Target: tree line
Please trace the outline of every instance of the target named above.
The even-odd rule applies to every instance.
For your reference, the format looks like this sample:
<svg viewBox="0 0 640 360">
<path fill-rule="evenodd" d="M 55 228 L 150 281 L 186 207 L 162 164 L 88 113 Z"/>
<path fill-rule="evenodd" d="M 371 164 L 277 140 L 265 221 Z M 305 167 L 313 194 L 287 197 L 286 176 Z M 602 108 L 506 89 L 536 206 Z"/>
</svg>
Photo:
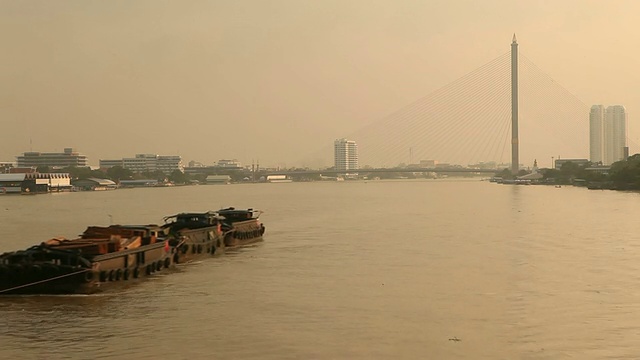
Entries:
<svg viewBox="0 0 640 360">
<path fill-rule="evenodd" d="M 598 186 L 603 188 L 618 189 L 640 189 L 640 154 L 635 154 L 624 160 L 613 163 L 607 171 L 596 171 L 598 164 L 594 164 L 590 162 L 582 165 L 572 162 L 567 162 L 562 165 L 560 169 L 540 169 L 539 171 L 543 176 L 541 183 L 558 184 L 575 184 L 577 183 Z M 508 169 L 506 169 L 495 175 L 507 179 L 511 179 L 515 178 Z M 530 172 L 521 169 L 517 176 L 525 175 Z"/>
<path fill-rule="evenodd" d="M 118 183 L 122 180 L 154 179 L 160 182 L 171 182 L 177 184 L 183 184 L 188 183 L 192 180 L 200 179 L 204 181 L 206 175 L 199 176 L 192 178 L 189 174 L 185 174 L 179 170 L 175 170 L 170 174 L 166 174 L 161 171 L 150 171 L 138 173 L 133 172 L 120 166 L 116 166 L 103 170 L 93 170 L 89 167 L 76 167 L 72 166 L 53 170 L 46 166 L 39 166 L 36 171 L 42 173 L 68 173 L 72 180 L 79 180 L 91 178 L 108 179 Z"/>
</svg>

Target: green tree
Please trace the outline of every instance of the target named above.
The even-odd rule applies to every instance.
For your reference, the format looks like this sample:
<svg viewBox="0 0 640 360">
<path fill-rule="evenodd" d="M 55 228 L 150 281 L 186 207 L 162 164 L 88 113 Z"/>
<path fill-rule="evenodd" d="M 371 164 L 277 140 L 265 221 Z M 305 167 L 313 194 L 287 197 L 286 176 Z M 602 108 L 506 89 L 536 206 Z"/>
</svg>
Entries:
<svg viewBox="0 0 640 360">
<path fill-rule="evenodd" d="M 79 167 L 71 166 L 73 167 L 68 167 L 57 170 L 54 172 L 61 173 L 68 173 L 71 179 L 78 180 L 78 179 L 97 178 L 103 177 L 103 173 L 98 170 L 93 170 L 89 167 Z"/>
<path fill-rule="evenodd" d="M 133 178 L 133 174 L 131 170 L 123 168 L 122 166 L 114 166 L 108 169 L 107 170 L 107 176 L 112 180 L 116 182 L 118 182 L 121 180 L 125 180 Z"/>
<path fill-rule="evenodd" d="M 191 180 L 190 176 L 177 169 L 176 168 L 169 176 L 169 181 L 173 182 L 175 184 L 187 184 Z"/>
<path fill-rule="evenodd" d="M 495 174 L 496 177 L 499 177 L 503 179 L 513 179 L 514 177 L 510 169 L 505 168 L 500 172 Z"/>
<path fill-rule="evenodd" d="M 152 172 L 147 171 L 139 174 L 136 174 L 135 178 L 140 179 L 154 179 L 160 181 L 158 182 L 163 182 L 167 179 L 167 175 L 163 172 L 158 170 L 154 171 L 150 171 Z"/>
<path fill-rule="evenodd" d="M 586 170 L 592 163 L 588 163 L 584 165 L 580 165 L 571 161 L 563 164 L 560 169 L 547 169 L 542 172 L 544 178 L 548 183 L 571 184 L 574 179 L 580 179 L 589 180 L 597 176 L 597 175 Z"/>
<path fill-rule="evenodd" d="M 636 188 L 640 188 L 640 154 L 631 155 L 626 161 L 619 161 L 612 164 L 609 173 L 609 179 L 615 183 Z"/>
</svg>

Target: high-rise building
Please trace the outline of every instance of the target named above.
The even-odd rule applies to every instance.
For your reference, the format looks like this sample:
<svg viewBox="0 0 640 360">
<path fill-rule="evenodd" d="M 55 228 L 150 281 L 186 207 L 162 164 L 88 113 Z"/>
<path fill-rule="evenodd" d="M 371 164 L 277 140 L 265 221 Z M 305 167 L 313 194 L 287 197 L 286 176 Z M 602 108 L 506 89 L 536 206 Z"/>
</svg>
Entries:
<svg viewBox="0 0 640 360">
<path fill-rule="evenodd" d="M 604 105 L 593 105 L 591 108 L 589 117 L 590 131 L 590 161 L 593 163 L 604 163 Z"/>
<path fill-rule="evenodd" d="M 625 159 L 626 137 L 626 128 L 627 116 L 625 107 L 621 105 L 615 105 L 613 106 L 608 106 L 605 111 L 604 128 L 604 164 L 609 165 L 621 160 Z"/>
<path fill-rule="evenodd" d="M 616 105 L 605 107 L 602 105 L 592 105 L 589 118 L 590 124 L 590 161 L 594 163 L 602 162 L 603 165 L 610 165 L 617 161 L 625 159 L 626 155 L 626 128 L 627 116 L 625 107 L 621 105 Z"/>
<path fill-rule="evenodd" d="M 34 167 L 45 166 L 53 168 L 78 167 L 87 167 L 87 157 L 77 152 L 72 148 L 65 148 L 63 153 L 24 152 L 22 156 L 17 156 L 17 167 Z"/>
<path fill-rule="evenodd" d="M 357 145 L 355 141 L 349 140 L 343 138 L 335 140 L 334 145 L 334 161 L 335 169 L 339 171 L 345 171 L 346 174 L 348 171 L 357 170 L 358 168 L 358 154 Z"/>
</svg>

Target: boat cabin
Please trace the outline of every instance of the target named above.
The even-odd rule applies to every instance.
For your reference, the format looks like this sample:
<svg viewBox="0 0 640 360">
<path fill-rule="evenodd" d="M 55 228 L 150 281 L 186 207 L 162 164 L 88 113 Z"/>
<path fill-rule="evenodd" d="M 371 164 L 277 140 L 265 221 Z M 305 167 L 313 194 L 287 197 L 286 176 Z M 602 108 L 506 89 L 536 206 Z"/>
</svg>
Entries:
<svg viewBox="0 0 640 360">
<path fill-rule="evenodd" d="M 238 210 L 232 207 L 228 208 L 217 211 L 219 215 L 229 222 L 243 221 L 257 218 L 261 212 L 257 210 L 251 209 L 242 210 Z M 256 216 L 254 218 L 254 212 Z"/>
<path fill-rule="evenodd" d="M 197 228 L 213 226 L 217 225 L 221 219 L 215 212 L 206 212 L 204 213 L 182 213 L 170 216 L 164 218 L 165 223 L 164 227 L 168 227 L 174 230 L 178 230 L 184 228 Z"/>
</svg>

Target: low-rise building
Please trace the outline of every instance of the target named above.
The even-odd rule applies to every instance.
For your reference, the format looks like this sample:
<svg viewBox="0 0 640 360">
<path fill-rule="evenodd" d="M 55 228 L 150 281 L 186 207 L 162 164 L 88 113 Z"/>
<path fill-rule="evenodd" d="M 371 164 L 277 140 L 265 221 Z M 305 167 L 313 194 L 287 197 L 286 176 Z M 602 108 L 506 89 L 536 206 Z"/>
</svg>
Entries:
<svg viewBox="0 0 640 360">
<path fill-rule="evenodd" d="M 43 193 L 65 191 L 71 190 L 72 186 L 71 185 L 69 173 L 42 173 L 32 172 L 30 173 L 0 174 L 0 193 Z"/>
<path fill-rule="evenodd" d="M 563 165 L 570 162 L 582 167 L 587 165 L 591 162 L 587 159 L 556 159 L 555 161 L 554 168 L 559 170 L 560 169 L 561 169 Z"/>
<path fill-rule="evenodd" d="M 23 185 L 25 177 L 24 173 L 20 174 L 0 174 L 0 194 L 21 193 L 23 189 Z"/>
<path fill-rule="evenodd" d="M 87 157 L 77 152 L 72 148 L 65 148 L 63 153 L 26 152 L 22 155 L 17 157 L 17 167 L 37 167 L 44 166 L 52 168 L 79 167 L 87 167 L 88 165 Z"/>
<path fill-rule="evenodd" d="M 181 156 L 171 155 L 143 154 L 137 154 L 131 158 L 125 158 L 118 160 L 99 160 L 100 168 L 104 169 L 108 169 L 116 166 L 120 166 L 135 173 L 153 172 L 160 171 L 168 175 L 177 170 L 183 172 L 184 172 L 184 168 Z"/>
<path fill-rule="evenodd" d="M 270 183 L 285 183 L 292 182 L 292 179 L 285 175 L 269 175 L 266 177 L 266 181 Z"/>
<path fill-rule="evenodd" d="M 229 184 L 231 181 L 231 177 L 228 175 L 210 175 L 206 177 L 206 183 L 209 184 Z"/>
<path fill-rule="evenodd" d="M 89 179 L 84 179 L 73 181 L 73 186 L 79 190 L 89 191 L 112 190 L 117 189 L 117 184 L 111 180 L 107 179 L 91 178 L 87 178 Z"/>
<path fill-rule="evenodd" d="M 218 161 L 216 165 L 210 166 L 205 166 L 200 163 L 190 162 L 188 167 L 184 168 L 184 173 L 193 175 L 200 174 L 204 174 L 209 175 L 222 173 L 225 174 L 232 172 L 245 170 L 242 166 L 240 162 L 235 159 L 231 160 L 225 160 L 223 159 Z"/>
<path fill-rule="evenodd" d="M 225 159 L 222 159 L 218 161 L 216 166 L 221 168 L 230 169 L 242 169 L 242 166 L 240 162 L 236 159 L 229 160 Z"/>
<path fill-rule="evenodd" d="M 101 160 L 103 159 L 99 160 L 99 167 L 102 169 L 108 169 L 117 166 L 124 167 L 123 160 L 124 159 L 114 160 Z"/>
<path fill-rule="evenodd" d="M 438 163 L 436 160 L 420 160 L 419 166 L 422 168 L 435 168 Z"/>
<path fill-rule="evenodd" d="M 10 170 L 15 167 L 16 164 L 12 162 L 0 162 L 0 173 L 10 173 Z"/>
<path fill-rule="evenodd" d="M 137 180 L 120 180 L 119 186 L 122 187 L 126 188 L 139 187 L 153 187 L 158 186 L 159 183 L 158 180 L 152 179 L 139 179 Z"/>
</svg>

